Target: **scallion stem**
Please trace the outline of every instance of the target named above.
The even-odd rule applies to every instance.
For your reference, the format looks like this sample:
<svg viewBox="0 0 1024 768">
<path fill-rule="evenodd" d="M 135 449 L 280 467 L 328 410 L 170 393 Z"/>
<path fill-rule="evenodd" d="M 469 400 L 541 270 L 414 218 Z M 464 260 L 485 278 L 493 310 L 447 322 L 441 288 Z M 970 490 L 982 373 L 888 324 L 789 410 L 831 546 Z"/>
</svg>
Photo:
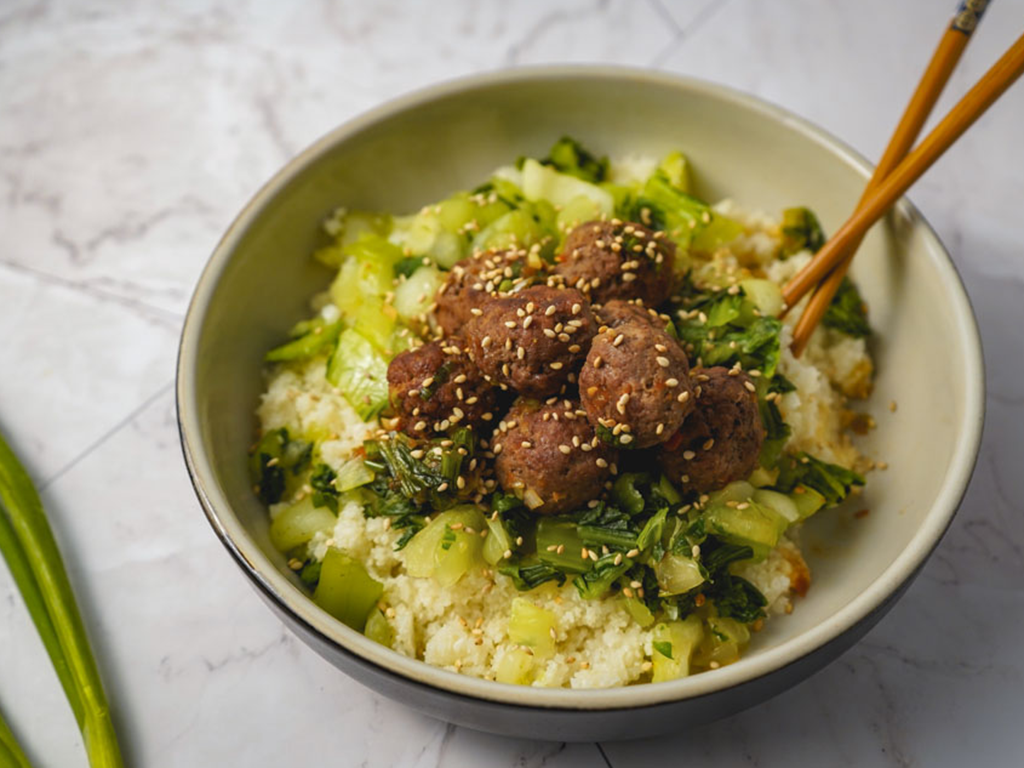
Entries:
<svg viewBox="0 0 1024 768">
<path fill-rule="evenodd" d="M 69 701 L 78 719 L 91 768 L 120 768 L 123 764 L 103 686 L 61 556 L 38 495 L 28 475 L 13 452 L 0 435 L 0 511 L 14 536 L 7 538 L 3 553 L 9 564 L 20 589 L 25 581 L 25 566 L 36 584 L 26 593 L 26 601 L 63 685 L 73 687 L 77 694 L 77 703 L 69 693 Z M 50 625 L 40 619 L 44 610 Z"/>
<path fill-rule="evenodd" d="M 0 765 L 7 766 L 11 768 L 32 768 L 31 764 L 21 748 L 3 717 L 0 714 Z"/>
</svg>

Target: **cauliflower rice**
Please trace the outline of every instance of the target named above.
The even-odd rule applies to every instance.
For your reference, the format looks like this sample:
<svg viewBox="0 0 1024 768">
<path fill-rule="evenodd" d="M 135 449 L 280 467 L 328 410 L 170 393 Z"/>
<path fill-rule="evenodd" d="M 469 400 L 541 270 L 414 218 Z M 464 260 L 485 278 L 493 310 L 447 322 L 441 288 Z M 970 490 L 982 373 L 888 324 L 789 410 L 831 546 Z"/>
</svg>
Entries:
<svg viewBox="0 0 1024 768">
<path fill-rule="evenodd" d="M 394 551 L 399 532 L 390 528 L 388 518 L 366 518 L 360 503 L 349 498 L 341 507 L 332 534 L 317 533 L 309 550 L 319 560 L 331 545 L 342 549 L 362 562 L 370 575 L 384 585 L 383 609 L 394 631 L 393 650 L 451 670 L 493 680 L 504 657 L 512 648 L 507 631 L 512 600 L 520 595 L 510 579 L 485 568 L 471 570 L 453 586 L 443 588 L 430 578 L 415 578 L 404 572 L 405 551 Z M 583 600 L 569 581 L 560 587 L 549 581 L 528 593 L 530 601 L 557 616 L 556 651 L 535 669 L 533 685 L 578 688 L 622 686 L 641 681 L 649 674 L 653 631 L 641 628 L 617 599 Z M 789 314 L 782 337 L 783 351 L 779 369 L 797 388 L 783 395 L 778 407 L 793 431 L 789 447 L 814 454 L 828 461 L 851 467 L 861 460 L 842 425 L 846 395 L 865 395 L 870 385 L 872 366 L 864 341 L 818 328 L 803 359 L 797 359 L 788 350 L 790 329 L 799 312 Z M 262 431 L 286 428 L 294 434 L 328 436 L 319 444 L 322 461 L 337 471 L 376 429 L 376 420 L 364 423 L 346 399 L 325 379 L 325 359 L 316 357 L 305 364 L 272 368 L 257 412 Z M 782 284 L 811 258 L 805 251 L 784 261 L 776 260 L 779 244 L 779 224 L 763 214 L 749 213 L 726 201 L 714 208 L 743 224 L 744 234 L 696 267 L 699 272 L 745 268 Z M 763 562 L 737 566 L 734 570 L 754 584 L 767 598 L 769 615 L 792 611 L 794 594 L 805 590 L 810 579 L 793 528 Z M 270 509 L 273 516 L 287 505 L 276 504 Z M 654 166 L 634 159 L 632 165 Z"/>
</svg>

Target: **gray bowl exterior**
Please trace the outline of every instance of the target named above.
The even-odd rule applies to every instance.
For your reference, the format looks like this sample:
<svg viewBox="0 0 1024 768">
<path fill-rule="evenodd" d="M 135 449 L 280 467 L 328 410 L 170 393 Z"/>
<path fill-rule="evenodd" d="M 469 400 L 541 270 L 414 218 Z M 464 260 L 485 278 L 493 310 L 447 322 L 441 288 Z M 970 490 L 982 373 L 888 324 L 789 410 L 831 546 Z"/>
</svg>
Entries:
<svg viewBox="0 0 1024 768">
<path fill-rule="evenodd" d="M 693 161 L 697 194 L 713 201 L 728 196 L 747 206 L 776 213 L 784 207 L 807 203 L 833 231 L 852 209 L 870 170 L 839 142 L 783 110 L 717 86 L 645 71 L 594 67 L 519 69 L 450 83 L 397 100 L 341 127 L 297 157 L 260 191 L 227 232 L 199 281 L 183 330 L 176 394 L 184 455 L 200 501 L 214 530 L 268 603 L 317 652 L 368 687 L 434 716 L 475 728 L 522 737 L 579 740 L 639 737 L 712 720 L 761 702 L 821 668 L 860 638 L 902 594 L 949 524 L 967 485 L 980 442 L 984 397 L 983 367 L 973 314 L 951 262 L 931 229 L 905 200 L 866 238 L 853 272 L 871 308 L 877 369 L 874 409 L 880 427 L 861 444 L 867 454 L 889 461 L 889 472 L 873 473 L 859 505 L 873 512 L 857 524 L 842 510 L 817 516 L 804 527 L 804 541 L 816 583 L 792 615 L 767 624 L 744 659 L 725 668 L 668 683 L 602 690 L 553 690 L 501 685 L 430 667 L 377 645 L 323 613 L 311 602 L 267 538 L 267 512 L 250 491 L 245 457 L 256 427 L 253 413 L 263 386 L 261 355 L 307 313 L 308 298 L 325 287 L 331 275 L 308 257 L 325 240 L 318 223 L 336 206 L 407 212 L 483 180 L 492 169 L 521 155 L 539 156 L 562 134 L 574 135 L 601 153 L 654 155 L 682 148 Z M 889 400 L 899 401 L 899 414 L 888 415 Z"/>
</svg>

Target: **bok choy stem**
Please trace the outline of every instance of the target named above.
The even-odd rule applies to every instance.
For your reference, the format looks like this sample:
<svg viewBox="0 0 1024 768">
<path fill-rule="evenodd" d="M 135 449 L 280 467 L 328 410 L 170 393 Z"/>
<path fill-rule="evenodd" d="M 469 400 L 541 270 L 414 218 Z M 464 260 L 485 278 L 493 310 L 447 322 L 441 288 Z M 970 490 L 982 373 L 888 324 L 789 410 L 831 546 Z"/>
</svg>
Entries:
<svg viewBox="0 0 1024 768">
<path fill-rule="evenodd" d="M 0 436 L 0 530 L 0 547 L 47 649 L 79 724 L 91 768 L 120 768 L 123 764 L 105 693 L 61 556 L 38 495 L 27 473 L 4 439 Z"/>
</svg>

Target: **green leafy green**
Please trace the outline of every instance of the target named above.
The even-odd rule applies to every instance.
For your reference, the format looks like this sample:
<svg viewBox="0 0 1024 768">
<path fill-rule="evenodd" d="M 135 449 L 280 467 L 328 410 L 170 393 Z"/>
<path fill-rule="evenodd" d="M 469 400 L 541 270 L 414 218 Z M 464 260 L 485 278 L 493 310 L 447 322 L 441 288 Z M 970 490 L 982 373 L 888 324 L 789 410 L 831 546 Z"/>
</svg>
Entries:
<svg viewBox="0 0 1024 768">
<path fill-rule="evenodd" d="M 652 648 L 663 656 L 669 659 L 673 659 L 673 650 L 671 642 L 663 641 L 653 641 Z"/>
<path fill-rule="evenodd" d="M 322 561 L 314 559 L 308 559 L 299 572 L 299 578 L 309 589 L 314 589 L 319 580 L 322 565 Z"/>
<path fill-rule="evenodd" d="M 765 437 L 763 442 L 759 459 L 759 465 L 768 468 L 773 468 L 781 455 L 784 446 L 792 432 L 791 427 L 782 420 L 781 414 L 775 402 L 766 400 L 759 400 L 759 408 L 761 417 L 765 430 Z"/>
<path fill-rule="evenodd" d="M 806 453 L 802 453 L 796 456 L 784 456 L 779 462 L 780 473 L 775 485 L 776 489 L 784 493 L 789 493 L 798 485 L 803 484 L 813 489 L 822 495 L 829 506 L 835 506 L 844 500 L 855 486 L 863 486 L 865 481 L 860 474 L 840 466 L 822 461 Z"/>
<path fill-rule="evenodd" d="M 631 568 L 633 561 L 615 554 L 607 554 L 599 558 L 588 571 L 576 577 L 573 582 L 581 597 L 585 599 L 598 599 L 608 592 L 614 582 Z"/>
<path fill-rule="evenodd" d="M 594 183 L 602 182 L 607 176 L 609 164 L 608 157 L 598 158 L 586 149 L 576 140 L 567 136 L 562 136 L 552 147 L 547 157 L 541 160 L 541 164 L 552 166 L 560 172 Z"/>
<path fill-rule="evenodd" d="M 413 274 L 422 266 L 424 266 L 424 258 L 421 256 L 405 256 L 396 261 L 393 267 L 394 273 L 396 278 L 403 276 L 407 278 Z"/>
<path fill-rule="evenodd" d="M 824 325 L 847 335 L 857 338 L 865 337 L 871 335 L 871 329 L 868 323 L 866 306 L 856 286 L 848 277 L 844 277 L 822 320 Z"/>
<path fill-rule="evenodd" d="M 321 463 L 314 469 L 310 479 L 310 485 L 313 489 L 312 500 L 314 507 L 326 507 L 337 515 L 339 493 L 335 484 L 337 477 L 336 473 L 328 465 Z"/>
<path fill-rule="evenodd" d="M 564 584 L 566 577 L 564 573 L 550 565 L 538 562 L 510 564 L 499 566 L 499 572 L 510 577 L 518 590 L 523 591 L 529 591 L 548 581 L 555 581 L 560 585 Z"/>
<path fill-rule="evenodd" d="M 441 385 L 449 379 L 451 367 L 447 362 L 441 364 L 433 373 L 430 385 L 423 387 L 419 390 L 419 395 L 422 400 L 426 401 L 430 399 Z"/>
<path fill-rule="evenodd" d="M 299 335 L 288 342 L 267 352 L 264 357 L 266 362 L 279 362 L 303 360 L 329 350 L 335 343 L 343 327 L 341 322 L 328 323 L 319 317 L 298 324 L 292 332 L 300 331 Z"/>
<path fill-rule="evenodd" d="M 629 515 L 617 507 L 601 502 L 579 515 L 577 523 L 577 531 L 584 544 L 590 546 L 598 546 L 605 545 L 626 550 L 630 549 L 636 545 L 637 529 Z"/>
<path fill-rule="evenodd" d="M 291 439 L 286 427 L 274 430 L 267 431 L 253 449 L 249 463 L 250 478 L 260 500 L 269 505 L 280 501 L 285 492 L 289 476 L 296 477 L 307 468 L 311 458 L 313 445 L 305 441 Z"/>
<path fill-rule="evenodd" d="M 795 207 L 783 211 L 781 255 L 784 258 L 806 249 L 815 252 L 823 246 L 826 240 L 823 230 L 817 217 L 811 210 L 805 207 Z"/>
<path fill-rule="evenodd" d="M 753 549 L 748 546 L 726 543 L 714 537 L 708 537 L 701 546 L 701 563 L 712 577 L 724 570 L 726 566 L 733 562 L 748 559 L 753 556 Z"/>
<path fill-rule="evenodd" d="M 768 602 L 761 592 L 747 580 L 723 570 L 715 579 L 705 593 L 708 598 L 713 601 L 719 615 L 747 623 L 752 622 L 765 616 L 764 609 Z"/>
</svg>

